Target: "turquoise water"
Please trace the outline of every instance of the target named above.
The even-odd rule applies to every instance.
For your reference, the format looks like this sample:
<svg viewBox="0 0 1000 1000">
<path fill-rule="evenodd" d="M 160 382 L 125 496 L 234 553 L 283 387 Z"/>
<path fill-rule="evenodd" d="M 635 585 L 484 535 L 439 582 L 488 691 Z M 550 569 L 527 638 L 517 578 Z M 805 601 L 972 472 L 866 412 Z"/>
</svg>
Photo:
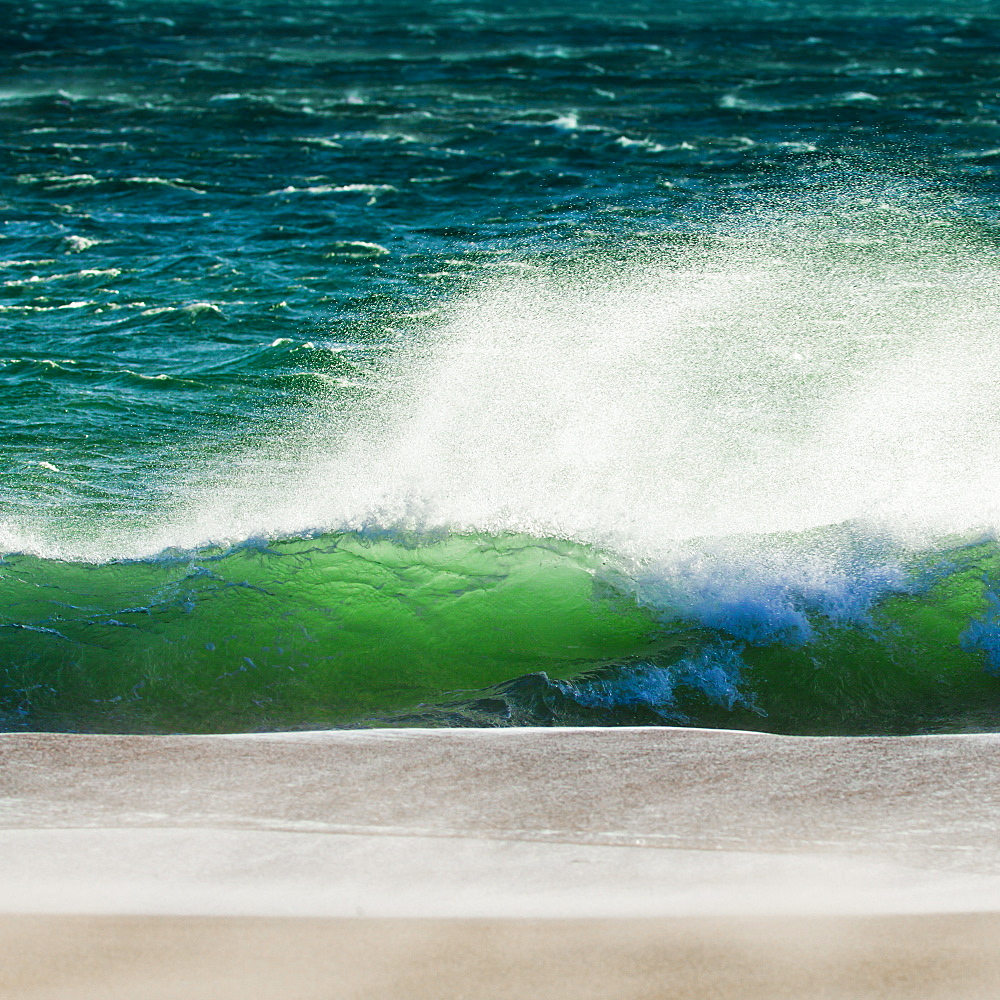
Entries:
<svg viewBox="0 0 1000 1000">
<path fill-rule="evenodd" d="M 200 731 L 366 725 L 691 724 L 809 733 L 960 731 L 998 726 L 998 395 L 997 12 L 987 3 L 784 4 L 780 3 L 522 5 L 172 2 L 11 4 L 0 37 L 8 72 L 0 89 L 4 213 L 0 233 L 0 726 L 9 730 Z"/>
</svg>

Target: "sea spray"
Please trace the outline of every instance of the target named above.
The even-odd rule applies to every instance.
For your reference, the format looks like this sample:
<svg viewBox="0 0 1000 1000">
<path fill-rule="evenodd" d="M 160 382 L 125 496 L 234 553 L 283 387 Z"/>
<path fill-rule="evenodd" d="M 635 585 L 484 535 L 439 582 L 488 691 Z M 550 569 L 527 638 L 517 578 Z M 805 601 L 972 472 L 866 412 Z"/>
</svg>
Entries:
<svg viewBox="0 0 1000 1000">
<path fill-rule="evenodd" d="M 665 251 L 656 260 L 546 268 L 487 281 L 443 304 L 437 321 L 414 329 L 377 375 L 378 384 L 362 403 L 354 390 L 333 389 L 326 410 L 315 408 L 295 440 L 279 442 L 285 471 L 275 471 L 268 448 L 229 459 L 209 491 L 194 501 L 170 532 L 185 544 L 376 524 L 565 537 L 643 561 L 661 558 L 687 539 L 797 531 L 850 520 L 917 547 L 936 537 L 991 530 L 997 519 L 999 423 L 994 419 L 1000 290 L 990 249 L 964 247 L 962 229 L 953 218 L 926 218 L 927 200 L 922 198 L 834 217 L 770 220 L 769 230 L 732 225 L 690 247 Z"/>
</svg>

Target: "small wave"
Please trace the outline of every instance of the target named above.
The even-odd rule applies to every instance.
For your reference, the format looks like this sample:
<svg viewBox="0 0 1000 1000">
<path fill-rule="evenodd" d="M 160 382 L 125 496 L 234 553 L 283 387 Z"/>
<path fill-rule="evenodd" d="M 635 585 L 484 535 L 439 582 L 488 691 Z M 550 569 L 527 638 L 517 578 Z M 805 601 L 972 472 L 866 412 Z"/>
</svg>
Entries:
<svg viewBox="0 0 1000 1000">
<path fill-rule="evenodd" d="M 729 110 L 768 113 L 815 109 L 838 106 L 880 102 L 882 99 L 876 95 L 863 91 L 842 92 L 831 95 L 818 95 L 814 94 L 795 99 L 776 97 L 768 97 L 761 94 L 748 95 L 739 89 L 722 95 L 718 101 L 718 107 Z"/>
<path fill-rule="evenodd" d="M 173 314 L 187 316 L 194 319 L 202 317 L 224 317 L 223 307 L 235 303 L 201 301 L 197 301 L 179 305 L 167 305 L 146 307 L 141 310 L 140 315 L 150 317 Z"/>
<path fill-rule="evenodd" d="M 43 258 L 41 259 L 28 259 L 0 261 L 0 269 L 22 268 L 35 267 L 42 267 L 56 263 L 56 258 Z"/>
<path fill-rule="evenodd" d="M 217 303 L 205 301 L 197 301 L 178 307 L 181 312 L 194 316 L 212 315 L 221 317 L 223 314 L 221 306 L 225 303 Z"/>
<path fill-rule="evenodd" d="M 97 239 L 71 234 L 63 238 L 67 253 L 76 253 L 84 251 L 102 242 L 103 241 Z"/>
<path fill-rule="evenodd" d="M 158 374 L 152 375 L 134 371 L 130 369 L 126 369 L 122 371 L 124 374 L 143 381 L 161 382 L 178 381 L 165 374 Z"/>
<path fill-rule="evenodd" d="M 606 127 L 594 124 L 582 124 L 578 113 L 574 111 L 558 113 L 553 117 L 551 112 L 544 111 L 526 110 L 515 119 L 505 120 L 502 124 L 520 127 L 545 127 L 554 129 L 561 132 L 582 132 L 609 133 L 614 131 Z"/>
<path fill-rule="evenodd" d="M 51 173 L 42 175 L 28 174 L 18 175 L 17 182 L 21 184 L 32 184 L 41 183 L 46 185 L 51 190 L 66 190 L 76 188 L 96 186 L 101 183 L 100 179 L 91 174 L 86 173 L 76 174 L 58 174 Z"/>
<path fill-rule="evenodd" d="M 140 187 L 153 186 L 169 188 L 199 194 L 207 193 L 206 189 L 182 178 L 166 178 L 155 176 L 103 176 L 99 177 L 89 173 L 67 174 L 51 172 L 43 174 L 18 174 L 17 181 L 21 184 L 40 184 L 50 191 L 58 191 L 101 186 L 122 187 Z"/>
<path fill-rule="evenodd" d="M 120 183 L 128 185 L 151 186 L 159 186 L 201 194 L 207 194 L 205 187 L 198 186 L 183 178 L 164 178 L 156 176 L 131 176 L 120 179 Z"/>
<path fill-rule="evenodd" d="M 380 244 L 363 241 L 339 241 L 332 244 L 330 250 L 325 256 L 332 258 L 367 259 L 373 259 L 389 255 L 390 251 Z"/>
<path fill-rule="evenodd" d="M 270 196 L 278 195 L 304 193 L 313 195 L 337 193 L 359 193 L 374 196 L 384 193 L 398 191 L 395 186 L 388 184 L 356 183 L 339 185 L 331 184 L 324 184 L 299 187 L 290 184 L 284 188 L 269 192 Z"/>
<path fill-rule="evenodd" d="M 373 194 L 398 191 L 396 187 L 390 184 L 353 183 L 353 184 L 340 185 L 333 188 L 334 191 L 347 193 L 351 192 Z"/>
<path fill-rule="evenodd" d="M 0 358 L 0 374 L 7 382 L 45 381 L 61 380 L 93 386 L 101 385 L 108 386 L 126 384 L 130 382 L 153 383 L 160 386 L 198 385 L 193 381 L 162 373 L 152 374 L 109 363 L 82 362 L 70 359 L 30 358 Z"/>
<path fill-rule="evenodd" d="M 95 300 L 76 300 L 68 302 L 50 305 L 12 305 L 0 304 L 0 313 L 21 313 L 28 314 L 80 309 L 90 306 L 97 306 L 102 305 Z"/>
<path fill-rule="evenodd" d="M 665 146 L 650 139 L 640 139 L 638 140 L 622 135 L 615 140 L 615 144 L 626 149 L 641 149 L 648 152 L 658 153 L 666 151 L 669 147 Z"/>
<path fill-rule="evenodd" d="M 317 146 L 322 148 L 343 149 L 343 144 L 333 139 L 320 137 L 299 137 L 294 141 L 304 144 Z"/>
<path fill-rule="evenodd" d="M 124 151 L 132 148 L 129 143 L 123 142 L 70 143 L 66 142 L 53 142 L 46 144 L 45 148 L 65 150 L 71 152 L 83 150 L 109 150 Z"/>
<path fill-rule="evenodd" d="M 419 138 L 408 133 L 400 132 L 384 132 L 369 131 L 358 134 L 356 137 L 368 141 L 405 144 L 412 144 L 420 142 Z M 345 136 L 345 138 L 350 138 L 350 136 Z"/>
<path fill-rule="evenodd" d="M 22 287 L 51 282 L 95 278 L 113 278 L 121 275 L 123 270 L 116 268 L 108 268 L 100 269 L 88 268 L 73 272 L 69 272 L 46 275 L 33 275 L 27 278 L 17 279 L 10 279 L 3 282 L 3 287 Z"/>
<path fill-rule="evenodd" d="M 565 131 L 572 131 L 577 130 L 581 127 L 577 113 L 568 113 L 558 116 L 549 123 L 553 127 Z"/>
</svg>

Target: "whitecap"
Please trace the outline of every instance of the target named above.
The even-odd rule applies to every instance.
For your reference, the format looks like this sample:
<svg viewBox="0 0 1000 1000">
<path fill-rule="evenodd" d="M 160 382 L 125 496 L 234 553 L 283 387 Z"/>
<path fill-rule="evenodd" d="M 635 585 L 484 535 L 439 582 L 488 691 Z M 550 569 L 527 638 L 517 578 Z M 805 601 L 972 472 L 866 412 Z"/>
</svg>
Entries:
<svg viewBox="0 0 1000 1000">
<path fill-rule="evenodd" d="M 623 135 L 615 139 L 615 144 L 627 149 L 642 149 L 649 152 L 662 152 L 666 151 L 668 147 L 662 145 L 650 139 L 645 139 L 635 140 Z"/>
<path fill-rule="evenodd" d="M 298 137 L 295 141 L 300 143 L 318 146 L 324 148 L 333 148 L 338 149 L 343 148 L 343 144 L 333 139 L 320 137 Z"/>
<path fill-rule="evenodd" d="M 813 143 L 802 141 L 782 141 L 774 144 L 775 148 L 779 148 L 791 153 L 809 153 L 817 151 L 817 146 Z"/>
<path fill-rule="evenodd" d="M 51 175 L 45 179 L 48 187 L 52 190 L 57 190 L 70 189 L 95 186 L 101 183 L 101 180 L 90 174 L 77 174 L 75 175 Z"/>
<path fill-rule="evenodd" d="M 193 316 L 198 316 L 206 314 L 212 314 L 222 316 L 222 311 L 217 304 L 205 301 L 192 302 L 181 307 L 181 311 L 189 314 Z"/>
<path fill-rule="evenodd" d="M 34 259 L 16 260 L 0 261 L 0 269 L 28 267 L 37 267 L 52 264 L 56 262 L 54 258 L 46 259 Z"/>
<path fill-rule="evenodd" d="M 376 243 L 364 241 L 337 241 L 331 245 L 331 250 L 324 256 L 336 258 L 367 259 L 375 258 L 389 255 L 390 251 L 386 248 Z"/>
<path fill-rule="evenodd" d="M 724 109 L 730 110 L 747 111 L 768 112 L 781 110 L 787 106 L 776 102 L 748 99 L 734 92 L 723 95 L 719 100 L 719 106 Z"/>
<path fill-rule="evenodd" d="M 118 277 L 122 272 L 117 268 L 109 268 L 105 269 L 84 269 L 77 272 L 72 272 L 49 275 L 33 275 L 27 278 L 7 280 L 3 283 L 5 287 L 16 287 L 79 278 L 102 277 Z"/>
<path fill-rule="evenodd" d="M 282 189 L 269 192 L 270 196 L 285 194 L 303 193 L 307 194 L 354 193 L 368 194 L 372 196 L 387 192 L 398 191 L 395 186 L 387 184 L 355 183 L 340 185 L 326 184 L 301 187 L 290 185 Z"/>
<path fill-rule="evenodd" d="M 551 126 L 561 130 L 570 131 L 579 129 L 580 125 L 577 114 L 573 112 L 557 116 L 554 120 L 549 123 Z"/>
<path fill-rule="evenodd" d="M 0 312 L 21 313 L 43 313 L 47 312 L 73 310 L 97 305 L 96 300 L 76 300 L 58 305 L 0 305 Z"/>
<path fill-rule="evenodd" d="M 66 253 L 75 253 L 84 251 L 100 243 L 102 241 L 95 239 L 72 234 L 63 238 L 63 242 L 66 246 Z"/>
<path fill-rule="evenodd" d="M 275 190 L 268 192 L 268 196 L 274 196 L 286 194 L 306 193 L 309 194 L 320 194 L 331 193 L 335 188 L 331 185 L 316 185 L 304 187 L 297 187 L 293 185 L 289 185 L 284 188 Z"/>
<path fill-rule="evenodd" d="M 143 176 L 133 176 L 124 179 L 127 184 L 163 186 L 195 193 L 202 194 L 206 193 L 205 189 L 197 186 L 185 179 L 181 178 L 163 178 L 156 176 L 149 177 Z"/>
<path fill-rule="evenodd" d="M 357 183 L 337 186 L 331 189 L 336 192 L 347 193 L 352 192 L 374 194 L 397 191 L 396 187 L 390 184 L 378 184 Z"/>
<path fill-rule="evenodd" d="M 359 138 L 372 141 L 409 143 L 415 143 L 419 141 L 416 137 L 406 133 L 397 132 L 385 133 L 368 131 L 360 134 Z"/>
</svg>

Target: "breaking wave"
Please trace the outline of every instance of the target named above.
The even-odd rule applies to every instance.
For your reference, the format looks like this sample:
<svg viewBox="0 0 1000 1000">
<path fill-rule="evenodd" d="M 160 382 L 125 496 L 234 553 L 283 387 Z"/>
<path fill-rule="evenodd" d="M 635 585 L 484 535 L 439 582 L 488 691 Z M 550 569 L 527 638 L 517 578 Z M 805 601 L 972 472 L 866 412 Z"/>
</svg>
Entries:
<svg viewBox="0 0 1000 1000">
<path fill-rule="evenodd" d="M 922 731 L 996 725 L 1000 697 L 996 530 L 998 505 L 1000 268 L 991 235 L 916 198 L 827 196 L 809 210 L 775 211 L 656 250 L 561 267 L 535 263 L 459 294 L 407 329 L 401 344 L 354 378 L 329 378 L 300 423 L 257 435 L 244 450 L 186 463 L 160 511 L 130 525 L 73 522 L 44 511 L 1 526 L 5 717 L 9 726 L 199 730 L 412 721 L 482 724 L 635 721 L 736 725 L 790 732 Z"/>
</svg>

